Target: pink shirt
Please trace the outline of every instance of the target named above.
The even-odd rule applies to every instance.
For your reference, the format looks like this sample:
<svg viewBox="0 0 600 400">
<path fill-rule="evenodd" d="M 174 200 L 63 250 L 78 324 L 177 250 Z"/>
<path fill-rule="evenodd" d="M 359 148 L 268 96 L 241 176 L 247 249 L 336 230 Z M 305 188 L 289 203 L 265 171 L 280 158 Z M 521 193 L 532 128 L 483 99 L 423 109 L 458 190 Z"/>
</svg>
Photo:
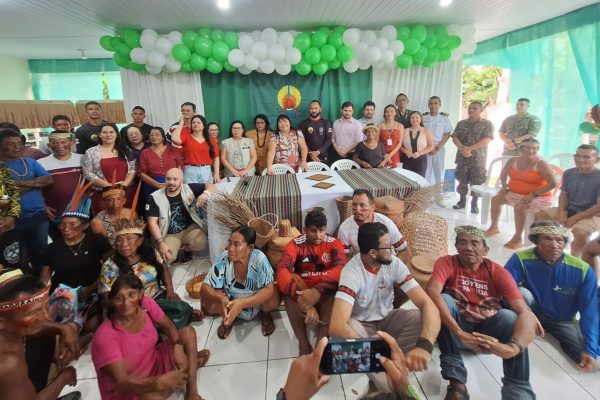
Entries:
<svg viewBox="0 0 600 400">
<path fill-rule="evenodd" d="M 365 138 L 360 121 L 352 118 L 348 121 L 341 118 L 334 122 L 332 130 L 333 131 L 332 136 L 333 143 L 342 148 L 348 148 L 354 143 L 362 142 Z"/>
<path fill-rule="evenodd" d="M 155 376 L 155 365 L 159 363 L 160 353 L 157 348 L 158 338 L 158 333 L 152 322 L 162 320 L 164 314 L 155 301 L 146 295 L 142 301 L 146 322 L 143 329 L 135 334 L 123 330 L 109 319 L 105 319 L 94 335 L 92 342 L 92 358 L 97 374 L 97 379 L 102 399 L 107 400 L 134 400 L 139 397 L 134 394 L 126 394 L 117 392 L 112 378 L 101 368 L 123 360 L 128 374 L 138 377 L 148 377 Z"/>
</svg>

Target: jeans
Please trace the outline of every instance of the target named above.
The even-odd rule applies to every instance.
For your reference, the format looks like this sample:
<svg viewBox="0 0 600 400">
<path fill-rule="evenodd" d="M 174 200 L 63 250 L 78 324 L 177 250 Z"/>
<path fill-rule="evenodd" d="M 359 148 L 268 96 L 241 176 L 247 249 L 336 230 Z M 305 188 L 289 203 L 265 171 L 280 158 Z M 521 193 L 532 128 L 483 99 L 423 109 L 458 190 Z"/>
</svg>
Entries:
<svg viewBox="0 0 600 400">
<path fill-rule="evenodd" d="M 213 181 L 212 170 L 210 165 L 201 166 L 185 165 L 184 168 L 184 183 L 188 184 L 191 183 L 212 183 Z"/>
<path fill-rule="evenodd" d="M 553 319 L 546 315 L 541 307 L 539 307 L 532 293 L 527 288 L 520 286 L 519 290 L 527 303 L 539 320 L 545 331 L 549 333 L 558 340 L 562 349 L 567 355 L 567 356 L 579 364 L 583 348 L 583 338 L 579 324 L 575 321 L 569 321 Z"/>
<path fill-rule="evenodd" d="M 42 259 L 48 244 L 48 238 L 49 222 L 45 210 L 25 218 L 21 217 L 16 224 L 16 231 L 25 239 L 24 241 L 27 252 L 29 254 L 33 268 L 35 273 L 38 273 L 44 262 Z"/>
<path fill-rule="evenodd" d="M 508 343 L 513 336 L 513 330 L 517 316 L 513 311 L 506 309 L 499 310 L 497 314 L 477 324 L 470 323 L 462 318 L 455 300 L 449 294 L 442 294 L 452 316 L 464 332 L 472 333 L 476 331 L 496 338 L 502 343 Z M 529 367 L 528 352 L 526 348 L 522 353 L 510 359 L 503 360 L 504 377 L 502 378 L 503 386 L 501 392 L 502 400 L 527 400 L 536 398 L 529 381 Z M 437 339 L 441 353 L 440 357 L 441 371 L 443 378 L 447 380 L 453 379 L 466 385 L 467 379 L 467 372 L 460 353 L 460 341 L 447 327 L 443 326 Z"/>
</svg>

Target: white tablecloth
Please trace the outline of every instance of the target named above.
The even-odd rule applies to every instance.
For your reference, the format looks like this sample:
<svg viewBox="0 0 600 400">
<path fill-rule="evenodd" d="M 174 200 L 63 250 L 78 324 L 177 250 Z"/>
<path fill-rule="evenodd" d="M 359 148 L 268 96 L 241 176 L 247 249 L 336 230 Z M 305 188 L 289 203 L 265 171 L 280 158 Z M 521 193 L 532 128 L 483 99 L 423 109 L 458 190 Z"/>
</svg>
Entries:
<svg viewBox="0 0 600 400">
<path fill-rule="evenodd" d="M 332 234 L 340 223 L 335 198 L 341 195 L 351 195 L 353 190 L 339 175 L 336 171 L 329 171 L 321 173 L 332 176 L 322 182 L 334 183 L 336 185 L 328 189 L 320 189 L 312 186 L 319 182 L 305 178 L 316 174 L 313 172 L 298 173 L 296 176 L 301 193 L 301 198 L 302 220 L 304 220 L 307 210 L 313 207 L 323 207 L 328 220 L 327 229 L 328 233 Z M 211 263 L 222 252 L 226 245 L 231 230 L 214 218 L 211 205 L 211 201 L 209 198 L 208 207 L 208 224 L 209 230 L 208 234 Z M 422 187 L 427 186 L 428 182 L 421 176 L 413 172 L 401 169 L 395 169 L 395 171 L 419 184 Z M 230 180 L 224 179 L 217 186 L 218 190 L 223 192 L 232 193 L 239 179 L 240 178 L 230 178 Z M 296 227 L 301 231 L 303 227 Z"/>
</svg>

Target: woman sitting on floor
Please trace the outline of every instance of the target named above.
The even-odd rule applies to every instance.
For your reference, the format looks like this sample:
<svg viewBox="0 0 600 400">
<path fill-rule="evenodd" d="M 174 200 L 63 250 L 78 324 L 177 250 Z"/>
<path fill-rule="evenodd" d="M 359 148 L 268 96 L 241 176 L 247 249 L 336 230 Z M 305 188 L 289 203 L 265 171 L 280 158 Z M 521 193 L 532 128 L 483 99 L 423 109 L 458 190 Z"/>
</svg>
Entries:
<svg viewBox="0 0 600 400">
<path fill-rule="evenodd" d="M 144 286 L 139 278 L 132 274 L 123 274 L 115 281 L 108 295 L 109 305 L 108 317 L 97 330 L 92 343 L 92 358 L 97 374 L 97 379 L 102 399 L 108 400 L 139 399 L 167 399 L 176 389 L 186 386 L 185 400 L 201 400 L 197 386 L 197 370 L 206 364 L 210 354 L 208 350 L 197 351 L 197 342 L 195 330 L 189 326 L 178 331 L 173 323 L 150 297 L 144 295 Z M 157 328 L 167 339 L 160 341 Z"/>
<path fill-rule="evenodd" d="M 519 248 L 524 246 L 522 235 L 525 227 L 527 211 L 538 212 L 550 208 L 552 203 L 552 191 L 557 185 L 556 179 L 550 165 L 545 161 L 540 159 L 537 155 L 541 143 L 535 139 L 529 139 L 519 143 L 520 155 L 507 161 L 501 172 L 500 178 L 502 187 L 498 194 L 491 199 L 491 224 L 487 231 L 488 236 L 493 236 L 499 234 L 498 222 L 502 206 L 506 204 L 514 206 L 515 233 L 509 242 L 505 243 L 504 247 L 511 249 Z"/>
<path fill-rule="evenodd" d="M 352 158 L 354 162 L 358 163 L 361 167 L 369 169 L 372 168 L 385 168 L 391 161 L 391 155 L 386 154 L 384 145 L 379 140 L 379 133 L 376 125 L 369 123 L 363 130 L 366 136 L 366 140 L 358 144 Z"/>
<path fill-rule="evenodd" d="M 223 321 L 217 332 L 219 338 L 224 339 L 229 335 L 237 318 L 247 321 L 253 319 L 262 311 L 261 316 L 262 333 L 265 337 L 271 335 L 275 329 L 275 325 L 271 316 L 271 312 L 278 309 L 280 302 L 278 291 L 273 282 L 273 270 L 266 256 L 259 250 L 254 248 L 256 233 L 252 228 L 244 226 L 233 230 L 228 241 L 227 250 L 222 253 L 201 287 L 202 309 L 206 315 L 219 315 L 223 317 Z"/>
</svg>

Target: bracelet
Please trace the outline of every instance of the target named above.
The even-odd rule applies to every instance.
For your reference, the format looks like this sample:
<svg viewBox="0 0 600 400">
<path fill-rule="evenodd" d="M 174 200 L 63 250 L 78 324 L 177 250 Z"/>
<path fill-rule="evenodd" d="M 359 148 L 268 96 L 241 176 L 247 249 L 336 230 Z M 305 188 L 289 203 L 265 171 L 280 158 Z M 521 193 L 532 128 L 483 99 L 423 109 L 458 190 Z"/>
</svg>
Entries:
<svg viewBox="0 0 600 400">
<path fill-rule="evenodd" d="M 430 354 L 432 354 L 434 347 L 433 343 L 432 343 L 427 339 L 423 337 L 420 337 L 416 342 L 416 347 L 420 348 L 426 351 Z"/>
<path fill-rule="evenodd" d="M 212 193 L 208 190 L 204 190 L 202 194 L 206 193 L 209 197 Z"/>
<path fill-rule="evenodd" d="M 514 337 L 508 342 L 514 344 L 518 347 L 519 350 L 519 354 L 523 352 L 524 350 L 524 348 L 520 343 L 517 338 Z"/>
<path fill-rule="evenodd" d="M 161 238 L 155 241 L 156 244 L 160 244 L 160 243 L 164 242 L 164 238 L 161 237 Z"/>
</svg>

